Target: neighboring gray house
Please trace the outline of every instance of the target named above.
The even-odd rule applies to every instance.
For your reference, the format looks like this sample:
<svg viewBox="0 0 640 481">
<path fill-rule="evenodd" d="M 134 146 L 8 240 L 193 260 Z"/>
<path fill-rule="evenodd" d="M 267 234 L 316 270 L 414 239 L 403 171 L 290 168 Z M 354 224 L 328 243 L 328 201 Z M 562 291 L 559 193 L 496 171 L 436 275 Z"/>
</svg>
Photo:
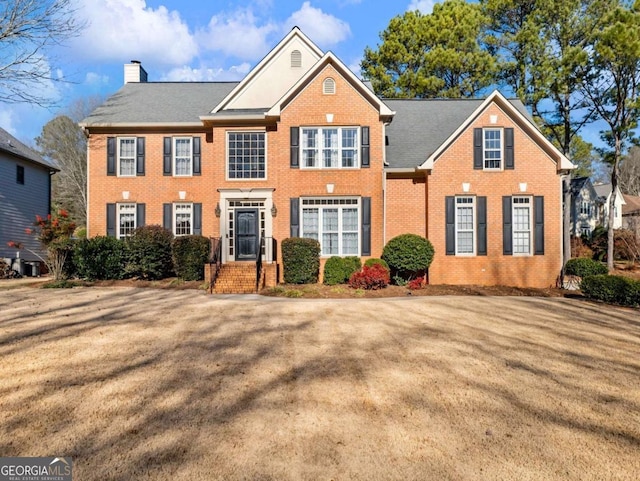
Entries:
<svg viewBox="0 0 640 481">
<path fill-rule="evenodd" d="M 602 200 L 588 177 L 579 177 L 571 180 L 571 193 L 572 197 L 571 212 L 571 236 L 591 236 L 594 230 L 601 222 Z"/>
<path fill-rule="evenodd" d="M 0 258 L 9 259 L 16 266 L 15 259 L 19 257 L 26 262 L 36 262 L 40 259 L 27 249 L 43 254 L 39 242 L 31 235 L 26 234 L 25 229 L 33 227 L 36 215 L 45 217 L 50 213 L 51 205 L 51 175 L 60 170 L 0 127 Z M 9 241 L 14 241 L 23 244 L 25 248 L 21 249 L 19 253 L 16 249 L 8 246 Z M 27 274 L 31 273 L 27 268 Z"/>
<path fill-rule="evenodd" d="M 606 228 L 608 224 L 609 202 L 611 197 L 612 187 L 611 183 L 594 184 L 594 188 L 601 200 L 603 205 L 601 213 L 601 224 Z M 614 215 L 613 228 L 618 229 L 622 227 L 622 208 L 626 203 L 620 190 L 617 188 L 614 210 Z"/>
</svg>

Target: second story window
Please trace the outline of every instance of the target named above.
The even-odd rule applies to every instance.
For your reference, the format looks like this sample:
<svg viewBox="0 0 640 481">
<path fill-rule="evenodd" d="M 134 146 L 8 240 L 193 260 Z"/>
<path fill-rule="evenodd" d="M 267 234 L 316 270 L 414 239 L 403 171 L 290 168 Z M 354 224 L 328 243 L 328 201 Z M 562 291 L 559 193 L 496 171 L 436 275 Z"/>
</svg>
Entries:
<svg viewBox="0 0 640 481">
<path fill-rule="evenodd" d="M 266 179 L 266 155 L 265 132 L 229 132 L 227 136 L 227 171 L 228 179 Z"/>
<path fill-rule="evenodd" d="M 122 177 L 129 176 L 136 176 L 136 137 L 122 137 L 118 139 L 118 175 Z"/>
<path fill-rule="evenodd" d="M 301 168 L 359 168 L 358 154 L 359 144 L 357 127 L 338 127 L 308 128 L 301 128 L 301 151 L 302 157 Z"/>
<path fill-rule="evenodd" d="M 17 165 L 16 174 L 16 180 L 17 184 L 25 185 L 25 171 L 24 166 Z"/>
<path fill-rule="evenodd" d="M 176 137 L 174 140 L 174 176 L 192 176 L 192 137 Z"/>
<path fill-rule="evenodd" d="M 483 134 L 483 148 L 484 170 L 500 170 L 502 167 L 502 154 L 503 150 L 502 139 L 502 129 L 484 129 Z"/>
</svg>

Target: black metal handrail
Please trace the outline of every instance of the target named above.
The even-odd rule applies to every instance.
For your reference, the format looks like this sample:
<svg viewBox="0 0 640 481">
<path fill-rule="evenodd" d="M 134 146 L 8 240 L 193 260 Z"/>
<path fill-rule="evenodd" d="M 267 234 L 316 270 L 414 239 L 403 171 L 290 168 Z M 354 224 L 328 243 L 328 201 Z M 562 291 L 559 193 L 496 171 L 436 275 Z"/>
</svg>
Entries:
<svg viewBox="0 0 640 481">
<path fill-rule="evenodd" d="M 258 241 L 257 247 L 256 266 L 256 292 L 258 292 L 260 288 L 260 281 L 262 273 L 262 263 L 263 251 L 265 243 L 265 238 L 261 236 Z"/>
<path fill-rule="evenodd" d="M 210 293 L 213 293 L 214 286 L 222 266 L 222 242 L 221 238 L 217 237 L 210 237 L 210 255 L 209 259 L 210 281 Z"/>
</svg>

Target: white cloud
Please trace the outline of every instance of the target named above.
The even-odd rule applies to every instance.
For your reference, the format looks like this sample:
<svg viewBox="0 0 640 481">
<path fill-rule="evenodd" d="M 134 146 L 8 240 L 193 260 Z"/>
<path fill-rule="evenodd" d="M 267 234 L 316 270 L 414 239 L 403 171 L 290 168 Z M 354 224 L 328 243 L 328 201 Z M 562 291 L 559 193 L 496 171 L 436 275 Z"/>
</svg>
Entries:
<svg viewBox="0 0 640 481">
<path fill-rule="evenodd" d="M 292 14 L 285 23 L 288 29 L 297 26 L 314 42 L 323 47 L 328 47 L 336 44 L 348 38 L 351 34 L 349 24 L 329 14 L 325 13 L 320 9 L 312 7 L 310 1 L 305 1 L 300 9 Z"/>
<path fill-rule="evenodd" d="M 209 81 L 224 81 L 241 80 L 249 71 L 252 66 L 248 63 L 244 63 L 232 67 L 226 70 L 222 68 L 214 68 L 208 67 L 194 68 L 187 66 L 172 69 L 168 73 L 163 76 L 162 81 L 173 81 L 177 82 L 182 81 L 200 82 Z"/>
<path fill-rule="evenodd" d="M 108 85 L 109 81 L 109 77 L 106 75 L 101 75 L 97 73 L 93 72 L 88 72 L 85 77 L 85 84 L 93 86 L 97 86 Z"/>
<path fill-rule="evenodd" d="M 6 105 L 0 105 L 0 127 L 2 128 L 14 136 L 17 136 L 17 131 L 14 125 L 14 121 L 15 113 L 10 106 Z"/>
<path fill-rule="evenodd" d="M 197 37 L 200 45 L 204 49 L 222 52 L 223 54 L 245 60 L 257 60 L 264 56 L 272 47 L 271 41 L 267 39 L 269 35 L 279 30 L 277 26 L 270 22 L 260 25 L 258 19 L 250 8 L 236 10 L 230 14 L 221 13 L 212 17 L 207 28 L 198 32 Z"/>
<path fill-rule="evenodd" d="M 422 14 L 428 14 L 432 13 L 434 5 L 439 2 L 436 0 L 412 0 L 410 4 L 407 9 L 409 11 L 419 10 Z"/>
<path fill-rule="evenodd" d="M 170 65 L 188 63 L 198 52 L 197 45 L 187 25 L 176 11 L 170 11 L 162 5 L 156 9 L 147 6 L 145 0 L 80 0 L 81 6 L 78 13 L 81 19 L 86 21 L 88 25 L 80 37 L 71 42 L 74 49 L 78 54 L 97 61 L 114 60 L 122 62 L 132 59 L 138 59 L 151 63 Z"/>
</svg>

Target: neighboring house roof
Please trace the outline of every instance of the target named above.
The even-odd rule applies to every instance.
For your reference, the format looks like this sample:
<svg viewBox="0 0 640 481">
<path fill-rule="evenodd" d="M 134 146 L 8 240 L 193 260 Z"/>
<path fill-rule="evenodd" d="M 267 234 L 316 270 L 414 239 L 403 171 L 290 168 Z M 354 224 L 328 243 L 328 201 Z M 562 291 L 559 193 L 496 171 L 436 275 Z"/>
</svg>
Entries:
<svg viewBox="0 0 640 481">
<path fill-rule="evenodd" d="M 606 199 L 610 196 L 612 189 L 612 183 L 600 183 L 593 185 L 594 189 L 599 197 Z M 617 187 L 617 196 L 621 201 L 623 206 L 625 203 L 625 198 Z"/>
<path fill-rule="evenodd" d="M 59 171 L 59 168 L 52 162 L 44 158 L 32 149 L 21 142 L 14 137 L 5 130 L 0 127 L 0 152 L 5 152 L 25 160 L 55 171 Z"/>
<path fill-rule="evenodd" d="M 583 188 L 584 188 L 586 184 L 587 186 L 589 181 L 589 177 L 579 177 L 575 178 L 572 178 L 570 187 L 572 195 L 574 196 L 578 196 Z"/>
<path fill-rule="evenodd" d="M 636 215 L 640 214 L 640 196 L 635 196 L 623 194 L 624 199 L 626 203 L 622 208 L 622 216 L 629 215 Z"/>
<path fill-rule="evenodd" d="M 237 86 L 239 82 L 142 82 L 140 83 L 127 83 L 104 103 L 83 120 L 80 125 L 84 127 L 137 126 L 185 125 L 202 127 L 200 116 L 209 113 L 214 105 L 218 104 L 224 98 Z"/>
</svg>

